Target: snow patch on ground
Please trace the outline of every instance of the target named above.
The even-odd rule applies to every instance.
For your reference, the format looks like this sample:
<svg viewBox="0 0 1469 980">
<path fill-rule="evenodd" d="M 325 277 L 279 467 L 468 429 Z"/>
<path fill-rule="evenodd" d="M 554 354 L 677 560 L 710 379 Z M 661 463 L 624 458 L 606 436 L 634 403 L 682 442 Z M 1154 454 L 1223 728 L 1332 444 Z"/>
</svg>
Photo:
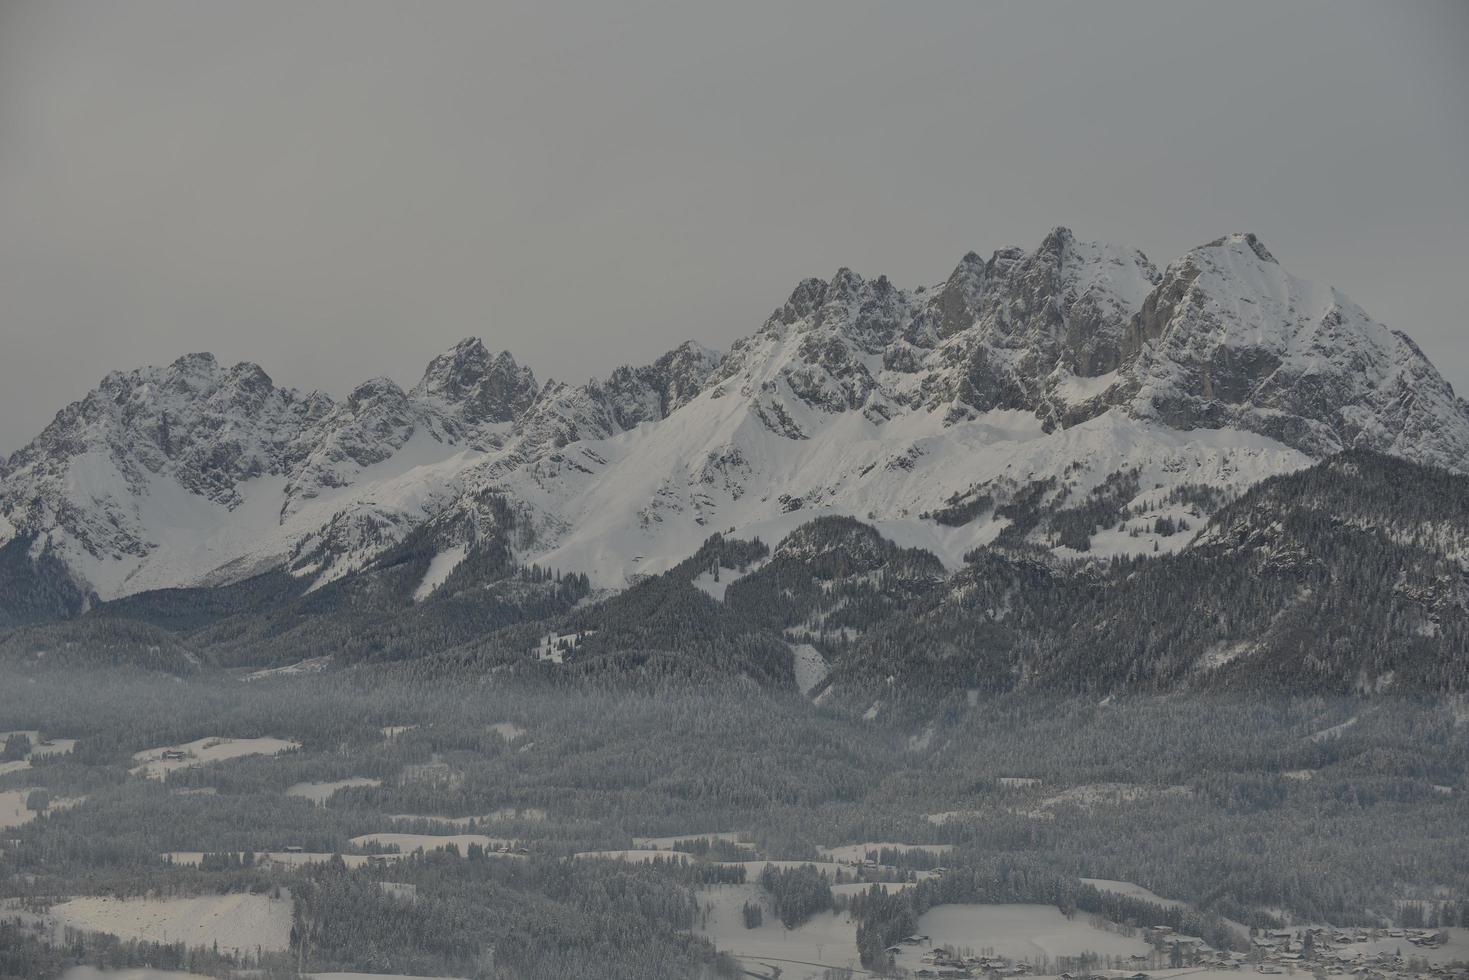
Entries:
<svg viewBox="0 0 1469 980">
<path fill-rule="evenodd" d="M 793 657 L 793 667 L 796 684 L 803 695 L 809 696 L 813 689 L 823 682 L 830 672 L 830 665 L 818 650 L 810 644 L 793 644 L 791 648 Z"/>
<path fill-rule="evenodd" d="M 452 572 L 464 559 L 469 551 L 467 545 L 458 545 L 447 549 L 435 555 L 413 595 L 413 601 L 418 602 L 427 598 L 444 583 Z"/>
<path fill-rule="evenodd" d="M 490 726 L 491 729 L 498 734 L 507 742 L 512 742 L 520 738 L 526 734 L 526 729 L 512 722 L 500 722 Z"/>
<path fill-rule="evenodd" d="M 38 814 L 26 806 L 27 801 L 34 788 L 26 788 L 17 790 L 0 791 L 0 829 L 10 829 L 22 826 L 34 819 Z M 50 799 L 46 812 L 53 813 L 84 803 L 85 797 L 61 797 Z"/>
<path fill-rule="evenodd" d="M 868 842 L 817 848 L 819 854 L 828 860 L 839 863 L 859 864 L 869 859 L 876 860 L 882 850 L 896 850 L 901 851 L 920 850 L 934 856 L 939 856 L 952 852 L 954 844 L 912 844 L 892 842 Z"/>
<path fill-rule="evenodd" d="M 68 927 L 157 942 L 183 942 L 190 946 L 218 944 L 221 950 L 253 953 L 256 947 L 277 952 L 288 948 L 293 906 L 288 896 L 277 899 L 255 894 L 226 894 L 185 898 L 121 900 L 109 897 L 80 897 L 52 906 L 50 917 L 60 927 Z"/>
<path fill-rule="evenodd" d="M 701 840 L 722 840 L 744 847 L 754 848 L 754 845 L 743 841 L 748 835 L 742 832 L 731 831 L 657 837 L 646 837 L 634 838 L 635 848 L 642 849 L 673 851 L 677 844 Z"/>
<path fill-rule="evenodd" d="M 491 852 L 498 846 L 512 846 L 515 842 L 505 838 L 490 837 L 482 834 L 434 835 L 403 833 L 373 833 L 352 838 L 351 843 L 359 847 L 374 845 L 389 848 L 396 847 L 399 854 L 408 854 L 420 848 L 426 852 L 446 849 L 452 845 L 463 857 L 471 844 L 476 844 Z"/>
<path fill-rule="evenodd" d="M 860 968 L 856 945 L 856 925 L 846 916 L 830 912 L 820 913 L 794 930 L 786 930 L 769 905 L 768 898 L 755 883 L 742 885 L 716 885 L 699 889 L 695 896 L 699 906 L 707 911 L 707 918 L 694 931 L 712 942 L 719 950 L 737 957 L 746 968 L 772 976 L 777 968 L 783 980 L 819 980 L 829 968 Z M 753 930 L 745 928 L 742 910 L 747 901 L 763 908 L 763 923 Z"/>
<path fill-rule="evenodd" d="M 249 682 L 279 677 L 283 677 L 322 672 L 329 667 L 331 660 L 330 656 L 321 656 L 300 661 L 287 666 L 257 670 L 243 675 L 242 680 Z"/>
<path fill-rule="evenodd" d="M 353 777 L 329 782 L 303 782 L 292 785 L 286 791 L 286 795 L 307 798 L 319 805 L 325 805 L 328 799 L 339 790 L 351 787 L 372 787 L 381 786 L 382 779 L 363 777 Z"/>
<path fill-rule="evenodd" d="M 1359 722 L 1359 716 L 1354 716 L 1341 723 L 1321 730 L 1307 736 L 1308 741 L 1319 742 L 1338 737 Z"/>
<path fill-rule="evenodd" d="M 348 868 L 355 869 L 375 862 L 399 860 L 402 854 L 369 855 L 351 854 L 336 855 L 326 852 L 284 851 L 252 852 L 256 865 L 271 864 L 289 868 L 325 863 L 339 856 Z M 160 855 L 164 859 L 180 866 L 197 866 L 201 864 L 206 852 L 198 851 L 173 851 Z"/>
<path fill-rule="evenodd" d="M 135 753 L 133 758 L 138 764 L 131 771 L 135 774 L 161 780 L 171 771 L 252 755 L 274 755 L 301 747 L 298 741 L 268 737 L 239 739 L 219 737 L 207 737 L 180 745 L 160 747 Z M 164 758 L 165 753 L 182 753 L 183 758 Z"/>
</svg>

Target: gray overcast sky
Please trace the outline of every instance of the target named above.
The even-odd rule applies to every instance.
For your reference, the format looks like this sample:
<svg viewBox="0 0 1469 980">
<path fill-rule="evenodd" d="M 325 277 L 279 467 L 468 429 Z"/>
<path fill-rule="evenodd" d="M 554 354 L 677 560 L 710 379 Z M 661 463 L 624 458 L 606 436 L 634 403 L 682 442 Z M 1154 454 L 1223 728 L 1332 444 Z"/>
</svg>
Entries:
<svg viewBox="0 0 1469 980">
<path fill-rule="evenodd" d="M 189 350 L 258 361 L 278 382 L 340 394 L 378 373 L 411 384 L 432 355 L 468 334 L 509 349 L 540 376 L 579 381 L 622 362 L 644 362 L 688 336 L 722 347 L 756 327 L 799 278 L 847 266 L 909 286 L 941 279 L 965 251 L 1036 245 L 1052 225 L 1141 248 L 1160 265 L 1192 246 L 1234 230 L 1255 230 L 1290 271 L 1341 286 L 1378 319 L 1411 333 L 1462 393 L 1469 390 L 1469 3 L 856 3 L 394 3 L 0 0 L 0 451 L 14 451 L 111 368 L 166 362 Z"/>
</svg>

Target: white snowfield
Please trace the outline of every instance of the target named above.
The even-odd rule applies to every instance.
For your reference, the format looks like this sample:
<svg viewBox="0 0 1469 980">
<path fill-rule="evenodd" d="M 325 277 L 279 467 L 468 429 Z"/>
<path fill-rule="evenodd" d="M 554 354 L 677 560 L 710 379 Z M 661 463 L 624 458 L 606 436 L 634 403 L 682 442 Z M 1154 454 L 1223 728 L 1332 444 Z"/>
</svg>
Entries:
<svg viewBox="0 0 1469 980">
<path fill-rule="evenodd" d="M 257 947 L 271 952 L 288 949 L 293 905 L 287 894 L 278 899 L 256 894 L 209 895 L 184 898 L 123 900 L 109 897 L 77 897 L 53 906 L 50 915 L 58 927 L 69 927 L 158 942 L 184 942 L 190 946 L 218 944 L 221 949 L 253 953 Z"/>
<path fill-rule="evenodd" d="M 455 568 L 464 560 L 468 552 L 468 545 L 461 544 L 449 548 L 435 555 L 413 595 L 414 601 L 421 601 L 429 597 L 444 583 Z"/>
<path fill-rule="evenodd" d="M 155 779 L 163 779 L 168 772 L 251 755 L 273 755 L 302 747 L 294 740 L 266 736 L 252 738 L 205 737 L 188 743 L 145 750 L 134 754 L 134 761 L 138 764 L 131 771 L 136 774 Z M 167 757 L 179 752 L 182 757 Z"/>
<path fill-rule="evenodd" d="M 810 696 L 811 692 L 829 675 L 831 668 L 829 663 L 815 647 L 809 644 L 792 644 L 793 669 L 797 687 L 803 695 Z"/>
<path fill-rule="evenodd" d="M 1099 890 L 1148 901 L 1165 908 L 1183 907 L 1187 904 L 1180 901 L 1164 898 L 1149 890 L 1132 882 L 1085 877 L 1078 879 L 1084 884 L 1091 885 Z"/>
<path fill-rule="evenodd" d="M 919 918 L 917 932 L 930 936 L 930 941 L 921 946 L 907 947 L 894 958 L 899 966 L 911 970 L 922 969 L 921 956 L 930 949 L 941 946 L 966 947 L 974 950 L 993 949 L 993 955 L 1034 963 L 1091 952 L 1112 956 L 1127 956 L 1150 953 L 1151 947 L 1140 937 L 1131 938 L 1091 926 L 1089 916 L 1080 913 L 1070 920 L 1053 906 L 1009 904 L 997 905 L 965 905 L 936 906 Z"/>
</svg>

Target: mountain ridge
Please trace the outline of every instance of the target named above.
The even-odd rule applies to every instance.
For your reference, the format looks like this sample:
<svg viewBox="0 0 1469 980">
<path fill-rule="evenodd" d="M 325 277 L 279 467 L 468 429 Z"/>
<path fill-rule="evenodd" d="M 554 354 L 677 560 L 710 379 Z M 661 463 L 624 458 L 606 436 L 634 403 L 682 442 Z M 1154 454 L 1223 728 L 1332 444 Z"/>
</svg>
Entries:
<svg viewBox="0 0 1469 980">
<path fill-rule="evenodd" d="M 841 268 L 830 280 L 803 279 L 761 327 L 720 355 L 689 341 L 644 367 L 622 367 L 582 385 L 537 381 L 530 368 L 470 337 L 432 360 L 412 389 L 372 378 L 341 400 L 277 387 L 258 364 L 220 365 L 210 354 L 186 355 L 167 367 L 112 373 L 0 467 L 0 545 L 19 539 L 70 572 L 79 591 L 109 599 L 151 589 L 228 582 L 277 567 L 317 587 L 359 571 L 420 526 L 433 530 L 445 564 L 492 532 L 477 501 L 490 492 L 518 514 L 511 550 L 519 560 L 587 573 L 598 586 L 613 588 L 681 562 L 716 528 L 778 538 L 815 513 L 845 514 L 872 521 L 901 544 L 923 546 L 957 569 L 964 553 L 1004 535 L 1044 546 L 1063 559 L 1109 553 L 1147 554 L 1175 547 L 1174 536 L 1096 522 L 1197 485 L 1221 486 L 1232 497 L 1262 479 L 1359 446 L 1458 471 L 1469 461 L 1469 412 L 1410 339 L 1375 322 L 1342 295 L 1289 276 L 1255 235 L 1225 235 L 1159 270 L 1138 250 L 1080 240 L 1058 227 L 1035 248 L 967 254 L 937 286 L 906 289 Z M 1134 496 L 1103 507 L 1127 473 Z"/>
</svg>

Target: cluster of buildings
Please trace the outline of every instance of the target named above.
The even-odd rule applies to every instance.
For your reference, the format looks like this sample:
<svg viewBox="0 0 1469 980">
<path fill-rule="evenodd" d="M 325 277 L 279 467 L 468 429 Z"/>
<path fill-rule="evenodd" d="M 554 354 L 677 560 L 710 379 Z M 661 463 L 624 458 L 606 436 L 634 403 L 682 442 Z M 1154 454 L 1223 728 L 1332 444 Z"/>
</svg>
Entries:
<svg viewBox="0 0 1469 980">
<path fill-rule="evenodd" d="M 912 976 L 926 980 L 941 978 L 948 980 L 964 980 L 977 977 L 1026 977 L 1033 971 L 1028 963 L 1017 963 L 1004 957 L 966 954 L 947 946 L 933 947 L 922 956 L 923 967 L 913 972 Z M 901 940 L 899 945 L 888 947 L 886 952 L 894 955 L 903 952 L 905 947 L 918 947 L 931 940 L 928 935 L 912 935 Z"/>
<path fill-rule="evenodd" d="M 1269 930 L 1252 935 L 1250 952 L 1214 949 L 1200 938 L 1181 935 L 1166 926 L 1143 930 L 1143 936 L 1154 948 L 1150 954 L 1136 954 L 1121 962 L 1135 968 L 1060 974 L 1058 980 L 1172 980 L 1168 977 L 1156 978 L 1141 970 L 1236 970 L 1270 975 L 1304 973 L 1355 980 L 1469 980 L 1469 962 L 1429 964 L 1420 953 L 1436 949 L 1449 941 L 1446 932 L 1430 929 L 1401 929 L 1375 930 L 1316 928 Z M 1028 964 L 994 956 L 971 956 L 942 945 L 922 954 L 922 967 L 909 974 L 921 980 L 959 980 L 1025 978 L 1036 971 Z M 929 942 L 929 936 L 909 936 L 886 950 L 892 956 Z M 1382 949 L 1384 941 L 1402 943 L 1389 951 Z"/>
<path fill-rule="evenodd" d="M 1252 937 L 1250 960 L 1261 974 L 1277 974 L 1300 969 L 1359 980 L 1434 980 L 1438 978 L 1469 978 L 1469 967 L 1462 965 L 1428 964 L 1414 952 L 1436 950 L 1449 940 L 1443 930 L 1394 928 L 1383 930 L 1317 928 L 1266 930 Z M 1393 943 L 1393 950 L 1381 949 L 1383 942 Z"/>
</svg>

